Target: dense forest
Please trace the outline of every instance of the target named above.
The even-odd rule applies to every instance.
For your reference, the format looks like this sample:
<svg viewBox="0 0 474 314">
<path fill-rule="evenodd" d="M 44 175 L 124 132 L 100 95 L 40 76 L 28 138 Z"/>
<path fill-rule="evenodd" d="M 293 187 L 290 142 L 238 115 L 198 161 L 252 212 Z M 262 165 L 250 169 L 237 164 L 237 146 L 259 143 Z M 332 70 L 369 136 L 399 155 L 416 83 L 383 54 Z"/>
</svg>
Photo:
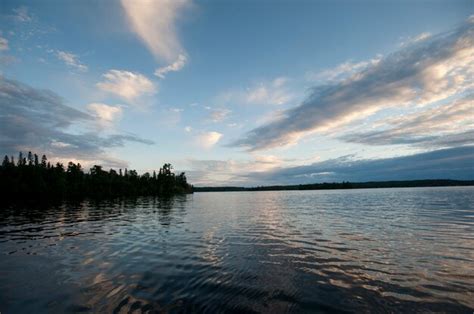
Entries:
<svg viewBox="0 0 474 314">
<path fill-rule="evenodd" d="M 447 186 L 474 186 L 474 181 L 467 181 L 443 179 L 428 179 L 426 180 L 389 181 L 373 182 L 366 182 L 318 183 L 311 184 L 289 185 L 260 186 L 256 187 L 237 187 L 233 186 L 213 187 L 194 187 L 194 191 L 199 192 L 239 191 L 268 191 L 291 190 L 318 190 L 341 189 L 352 189 L 375 188 L 411 187 L 424 187 Z"/>
<path fill-rule="evenodd" d="M 44 154 L 39 160 L 39 156 L 30 152 L 25 156 L 20 152 L 17 161 L 12 157 L 5 156 L 0 168 L 0 189 L 3 195 L 3 199 L 40 199 L 63 198 L 104 197 L 129 196 L 166 196 L 183 193 L 192 193 L 192 186 L 187 183 L 185 172 L 178 175 L 173 174 L 171 164 L 164 164 L 157 175 L 155 171 L 140 175 L 134 170 L 121 169 L 117 171 L 113 169 L 106 171 L 99 165 L 94 166 L 86 173 L 79 163 L 69 162 L 66 167 L 61 163 L 51 164 Z"/>
</svg>

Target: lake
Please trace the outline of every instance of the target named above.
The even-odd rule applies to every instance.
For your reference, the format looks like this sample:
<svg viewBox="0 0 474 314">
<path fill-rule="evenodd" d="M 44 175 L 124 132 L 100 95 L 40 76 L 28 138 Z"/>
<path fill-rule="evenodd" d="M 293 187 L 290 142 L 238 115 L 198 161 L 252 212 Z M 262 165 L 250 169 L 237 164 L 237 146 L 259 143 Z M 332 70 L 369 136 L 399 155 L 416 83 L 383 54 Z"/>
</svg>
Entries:
<svg viewBox="0 0 474 314">
<path fill-rule="evenodd" d="M 4 206 L 0 214 L 0 313 L 126 312 L 236 312 L 296 313 L 317 312 L 426 312 L 472 313 L 474 306 L 474 187 L 447 187 L 443 188 L 397 188 L 389 189 L 198 193 L 166 199 L 140 198 L 133 200 L 93 201 L 37 206 Z"/>
</svg>

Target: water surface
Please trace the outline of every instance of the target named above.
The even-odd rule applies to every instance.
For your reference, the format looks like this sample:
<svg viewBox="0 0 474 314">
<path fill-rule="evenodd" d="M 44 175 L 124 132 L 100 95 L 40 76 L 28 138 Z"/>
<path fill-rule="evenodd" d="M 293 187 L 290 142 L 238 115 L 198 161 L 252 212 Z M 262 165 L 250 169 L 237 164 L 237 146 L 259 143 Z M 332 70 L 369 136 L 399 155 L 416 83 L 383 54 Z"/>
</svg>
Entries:
<svg viewBox="0 0 474 314">
<path fill-rule="evenodd" d="M 446 188 L 421 188 L 315 191 L 237 192 L 196 193 L 171 199 L 141 198 L 135 200 L 91 201 L 45 206 L 6 206 L 0 212 L 0 310 L 2 314 L 15 313 L 108 312 L 268 312 L 452 312 L 472 313 L 474 306 L 474 187 L 450 187 Z"/>
</svg>

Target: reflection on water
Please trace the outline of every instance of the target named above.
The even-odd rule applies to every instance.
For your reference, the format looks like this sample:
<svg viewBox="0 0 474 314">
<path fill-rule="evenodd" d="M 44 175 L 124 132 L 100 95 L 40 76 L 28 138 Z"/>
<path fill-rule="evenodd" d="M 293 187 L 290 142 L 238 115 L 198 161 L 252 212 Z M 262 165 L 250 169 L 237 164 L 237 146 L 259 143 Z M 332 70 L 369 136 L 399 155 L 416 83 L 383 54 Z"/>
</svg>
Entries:
<svg viewBox="0 0 474 314">
<path fill-rule="evenodd" d="M 5 207 L 0 214 L 0 313 L 81 312 L 238 312 L 419 312 L 472 312 L 474 305 L 474 187 L 453 188 L 380 189 L 371 190 L 199 193 L 167 199 L 145 198 L 96 202 L 68 203 L 38 207 Z"/>
</svg>

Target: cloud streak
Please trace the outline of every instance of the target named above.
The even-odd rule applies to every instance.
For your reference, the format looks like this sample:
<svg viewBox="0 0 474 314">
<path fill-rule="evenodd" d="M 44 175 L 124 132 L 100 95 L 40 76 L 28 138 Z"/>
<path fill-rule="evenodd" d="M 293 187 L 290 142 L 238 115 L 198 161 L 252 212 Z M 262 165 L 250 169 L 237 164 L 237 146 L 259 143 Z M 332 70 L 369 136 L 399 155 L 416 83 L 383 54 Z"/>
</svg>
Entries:
<svg viewBox="0 0 474 314">
<path fill-rule="evenodd" d="M 331 69 L 327 69 L 316 73 L 310 72 L 306 74 L 308 81 L 322 81 L 320 82 L 329 81 L 338 81 L 346 78 L 371 66 L 376 65 L 380 61 L 381 57 L 379 57 L 368 61 L 364 61 L 356 62 L 348 61 L 341 64 Z"/>
<path fill-rule="evenodd" d="M 67 65 L 77 70 L 82 72 L 86 72 L 88 69 L 88 67 L 80 62 L 77 55 L 74 54 L 69 52 L 61 51 L 57 51 L 56 54 L 57 58 L 62 61 Z"/>
<path fill-rule="evenodd" d="M 158 68 L 154 73 L 157 76 L 163 79 L 164 79 L 167 73 L 180 71 L 185 65 L 187 61 L 187 57 L 180 53 L 176 61 L 171 64 L 167 66 Z"/>
<path fill-rule="evenodd" d="M 378 130 L 361 132 L 353 132 L 340 138 L 344 141 L 369 145 L 415 144 L 418 146 L 432 147 L 433 146 L 450 147 L 462 145 L 474 144 L 474 94 L 472 94 L 439 106 L 411 114 L 383 120 L 373 124 L 382 124 L 382 129 Z"/>
<path fill-rule="evenodd" d="M 231 146 L 243 147 L 251 151 L 294 144 L 302 137 L 314 132 L 326 132 L 359 119 L 365 118 L 384 109 L 405 106 L 424 106 L 460 94 L 473 87 L 472 78 L 474 74 L 474 19 L 470 17 L 468 21 L 452 32 L 437 35 L 411 44 L 341 81 L 336 83 L 314 88 L 311 94 L 298 106 L 286 111 L 280 119 L 251 130 L 242 138 L 232 143 Z"/>
<path fill-rule="evenodd" d="M 426 32 L 424 32 L 417 35 L 418 36 L 410 37 L 406 38 L 405 40 L 401 42 L 400 46 L 406 46 L 406 45 L 414 43 L 425 40 L 433 35 L 430 34 L 432 33 Z"/>
<path fill-rule="evenodd" d="M 190 3 L 190 1 L 182 0 L 157 0 L 153 1 L 145 0 L 122 0 L 121 3 L 131 27 L 157 59 L 172 62 L 176 61 L 177 57 L 184 52 L 178 38 L 175 23 L 182 12 Z"/>
</svg>

